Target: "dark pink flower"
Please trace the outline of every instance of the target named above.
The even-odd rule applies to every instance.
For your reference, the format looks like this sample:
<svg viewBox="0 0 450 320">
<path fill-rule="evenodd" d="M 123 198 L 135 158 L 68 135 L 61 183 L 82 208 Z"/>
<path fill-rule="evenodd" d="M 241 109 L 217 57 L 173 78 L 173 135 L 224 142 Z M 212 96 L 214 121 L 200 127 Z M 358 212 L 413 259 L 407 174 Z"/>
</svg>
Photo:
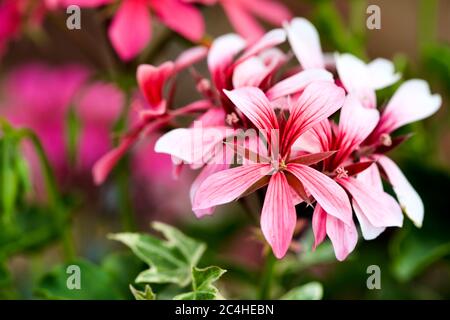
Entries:
<svg viewBox="0 0 450 320">
<path fill-rule="evenodd" d="M 401 85 L 383 110 L 379 121 L 375 129 L 363 144 L 367 151 L 369 156 L 377 161 L 378 166 L 385 172 L 388 180 L 392 185 L 400 204 L 408 217 L 413 221 L 416 226 L 421 227 L 424 215 L 424 207 L 420 197 L 396 164 L 384 154 L 404 140 L 402 137 L 398 138 L 392 138 L 392 133 L 397 129 L 405 125 L 428 117 L 437 112 L 441 105 L 442 101 L 441 97 L 437 94 L 431 94 L 429 86 L 424 80 L 414 79 L 405 82 Z M 380 178 L 377 166 L 373 165 L 373 174 Z"/>
<path fill-rule="evenodd" d="M 159 19 L 163 23 L 173 30 L 192 41 L 197 42 L 202 38 L 204 31 L 204 23 L 200 12 L 192 5 L 180 0 L 120 0 L 119 5 L 108 31 L 108 35 L 114 48 L 122 60 L 127 61 L 132 59 L 138 55 L 149 43 L 151 39 L 151 16 L 150 12 L 154 13 Z M 64 0 L 67 5 L 74 4 L 86 7 L 95 7 L 106 4 L 110 4 L 114 0 Z"/>
<path fill-rule="evenodd" d="M 306 201 L 306 192 L 312 195 L 316 201 L 338 218 L 347 224 L 351 224 L 351 210 L 349 201 L 344 191 L 330 178 L 318 171 L 308 166 L 310 162 L 309 157 L 291 158 L 291 149 L 294 142 L 305 132 L 317 123 L 325 119 L 341 107 L 344 99 L 344 94 L 343 90 L 328 82 L 315 82 L 306 87 L 299 100 L 293 103 L 290 109 L 290 115 L 286 122 L 279 122 L 271 104 L 262 91 L 256 88 L 246 87 L 227 92 L 226 94 L 236 106 L 253 124 L 257 129 L 266 132 L 278 132 L 279 139 L 270 139 L 269 150 L 279 150 L 279 152 L 260 156 L 264 158 L 271 157 L 264 163 L 248 163 L 238 167 L 218 172 L 209 176 L 198 188 L 194 201 L 194 210 L 206 208 L 230 202 L 238 198 L 255 185 L 261 187 L 268 184 L 268 188 L 265 199 L 261 216 L 261 227 L 264 235 L 278 258 L 284 257 L 292 238 L 296 220 L 295 205 L 293 193 L 298 193 L 299 197 Z M 321 160 L 319 156 L 313 163 Z"/>
<path fill-rule="evenodd" d="M 16 126 L 31 128 L 37 134 L 58 177 L 62 181 L 67 173 L 71 169 L 68 153 L 67 134 L 68 130 L 67 125 L 68 111 L 72 107 L 80 124 L 76 153 L 77 167 L 82 172 L 89 171 L 93 163 L 105 152 L 111 148 L 110 129 L 117 119 L 124 105 L 124 97 L 121 91 L 113 85 L 101 82 L 87 83 L 90 71 L 80 65 L 67 65 L 59 67 L 53 67 L 36 63 L 22 66 L 9 74 L 3 85 L 4 95 L 1 112 Z M 39 167 L 34 156 L 27 150 L 27 156 L 31 162 L 33 174 L 38 175 Z M 36 177 L 36 184 L 40 183 L 39 177 Z"/>
</svg>

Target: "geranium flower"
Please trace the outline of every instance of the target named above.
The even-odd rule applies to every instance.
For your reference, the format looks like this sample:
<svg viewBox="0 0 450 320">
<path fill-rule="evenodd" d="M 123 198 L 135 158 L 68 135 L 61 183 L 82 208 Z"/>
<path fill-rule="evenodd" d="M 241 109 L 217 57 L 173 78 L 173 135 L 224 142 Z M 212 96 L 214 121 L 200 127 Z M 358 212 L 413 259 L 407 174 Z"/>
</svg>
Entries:
<svg viewBox="0 0 450 320">
<path fill-rule="evenodd" d="M 195 2 L 207 5 L 212 5 L 217 3 L 221 4 L 228 18 L 236 31 L 250 43 L 253 43 L 260 39 L 265 33 L 264 29 L 257 21 L 256 17 L 259 17 L 275 26 L 281 26 L 283 22 L 291 21 L 292 15 L 288 9 L 283 5 L 273 0 L 261 0 L 257 1 L 251 0 L 186 0 L 186 2 Z"/>
<path fill-rule="evenodd" d="M 151 16 L 150 11 L 156 15 L 161 22 L 184 37 L 192 41 L 197 42 L 201 39 L 204 33 L 204 21 L 199 11 L 192 5 L 180 0 L 121 0 L 118 8 L 108 30 L 108 35 L 112 45 L 122 60 L 127 61 L 132 59 L 138 55 L 149 43 L 151 39 Z M 103 5 L 112 3 L 114 0 L 64 0 L 67 5 L 75 4 L 84 7 L 97 7 Z"/>
<path fill-rule="evenodd" d="M 207 49 L 204 47 L 195 47 L 186 51 L 177 58 L 175 62 L 167 62 L 157 67 L 150 65 L 140 65 L 137 71 L 137 80 L 142 96 L 135 104 L 140 119 L 133 126 L 129 132 L 122 137 L 117 147 L 105 154 L 102 158 L 97 161 L 92 170 L 95 183 L 99 184 L 103 183 L 115 165 L 130 148 L 137 142 L 139 138 L 154 131 L 167 123 L 176 117 L 180 116 L 187 115 L 208 109 L 210 105 L 209 101 L 203 100 L 195 101 L 183 107 L 171 111 L 168 107 L 172 102 L 167 100 L 164 95 L 164 90 L 169 83 L 180 71 L 193 64 L 205 56 Z"/>
<path fill-rule="evenodd" d="M 351 225 L 351 207 L 345 192 L 330 178 L 318 171 L 308 166 L 331 154 L 301 156 L 297 158 L 291 158 L 291 149 L 294 142 L 305 132 L 317 123 L 325 119 L 341 107 L 344 99 L 344 91 L 330 82 L 316 82 L 307 86 L 300 98 L 291 105 L 289 118 L 284 123 L 278 120 L 270 102 L 260 89 L 250 87 L 246 87 L 226 92 L 227 96 L 257 129 L 266 132 L 276 132 L 280 134 L 279 139 L 269 139 L 269 150 L 279 150 L 279 152 L 259 156 L 264 159 L 270 156 L 269 160 L 262 163 L 248 163 L 238 167 L 221 171 L 210 176 L 199 186 L 194 201 L 194 209 L 200 209 L 227 203 L 238 198 L 248 190 L 268 184 L 268 188 L 265 199 L 261 216 L 261 228 L 266 239 L 271 246 L 276 257 L 281 258 L 285 255 L 292 238 L 296 221 L 296 214 L 292 189 L 304 200 L 307 201 L 306 192 L 310 193 L 318 203 L 337 218 Z"/>
<path fill-rule="evenodd" d="M 56 173 L 59 180 L 63 182 L 66 175 L 71 169 L 66 140 L 67 134 L 66 124 L 69 110 L 72 107 L 81 124 L 78 138 L 76 160 L 76 169 L 81 173 L 87 173 L 94 162 L 105 152 L 111 148 L 110 135 L 111 127 L 117 119 L 124 105 L 124 97 L 121 91 L 113 85 L 97 81 L 92 83 L 87 83 L 90 73 L 87 68 L 77 65 L 68 65 L 57 67 L 52 67 L 42 64 L 35 63 L 22 66 L 12 71 L 6 78 L 3 85 L 5 95 L 1 103 L 1 113 L 16 126 L 28 127 L 35 131 L 42 143 L 51 164 Z M 35 182 L 38 189 L 41 180 L 38 163 L 30 149 L 26 147 L 25 153 L 31 165 Z"/>
<path fill-rule="evenodd" d="M 403 221 L 401 210 L 394 198 L 384 192 L 381 184 L 372 183 L 362 178 L 366 173 L 366 169 L 374 163 L 365 158 L 355 159 L 352 154 L 359 149 L 360 145 L 370 134 L 377 124 L 379 119 L 379 112 L 375 109 L 364 108 L 357 98 L 352 94 L 348 95 L 340 113 L 339 126 L 327 119 L 314 127 L 296 141 L 294 148 L 301 148 L 306 151 L 313 152 L 322 152 L 337 150 L 337 152 L 323 161 L 322 170 L 333 174 L 333 178 L 346 190 L 351 197 L 354 211 L 359 222 L 364 239 L 369 240 L 378 236 L 387 226 L 401 226 Z M 334 216 L 329 214 L 318 204 L 315 208 L 312 221 L 315 238 L 314 248 L 318 246 L 324 239 L 327 234 L 331 240 L 338 260 L 343 260 L 354 250 L 359 236 L 354 225 L 347 225 L 338 220 Z"/>
<path fill-rule="evenodd" d="M 223 150 L 222 140 L 236 133 L 229 128 L 248 128 L 248 121 L 235 106 L 226 95 L 224 89 L 228 90 L 248 86 L 255 86 L 265 91 L 267 96 L 272 100 L 280 100 L 288 95 L 302 92 L 309 83 L 319 80 L 332 81 L 332 75 L 324 70 L 313 70 L 295 74 L 286 78 L 272 86 L 276 72 L 286 63 L 287 57 L 281 51 L 274 47 L 284 42 L 286 38 L 285 32 L 281 29 L 276 29 L 269 32 L 251 46 L 247 46 L 246 41 L 238 35 L 230 34 L 219 37 L 213 42 L 208 54 L 208 67 L 211 77 L 212 85 L 209 80 L 197 75 L 197 88 L 210 102 L 213 107 L 203 116 L 197 119 L 194 123 L 201 123 L 203 133 L 196 127 L 175 129 L 162 136 L 158 141 L 155 147 L 157 152 L 171 154 L 176 160 L 180 159 L 189 164 L 194 169 L 205 166 L 192 184 L 190 195 L 193 201 L 198 187 L 210 174 L 229 168 L 230 162 L 220 158 L 230 156 L 228 152 L 211 154 L 211 150 Z M 198 217 L 213 213 L 214 207 L 193 210 Z M 202 146 L 193 152 L 191 146 Z M 254 145 L 256 141 L 246 141 L 250 145 Z M 206 137 L 212 137 L 208 142 Z"/>
<path fill-rule="evenodd" d="M 293 51 L 303 69 L 321 69 L 325 68 L 337 70 L 339 80 L 343 85 L 347 92 L 352 94 L 358 98 L 365 107 L 376 108 L 376 100 L 375 91 L 386 87 L 396 82 L 400 79 L 400 74 L 396 73 L 392 62 L 386 59 L 378 58 L 367 64 L 351 54 L 336 54 L 333 56 L 323 54 L 321 47 L 319 35 L 317 30 L 312 23 L 303 18 L 294 18 L 290 23 L 285 25 L 289 41 Z"/>
<path fill-rule="evenodd" d="M 424 207 L 419 195 L 414 189 L 396 164 L 391 159 L 383 155 L 404 141 L 406 137 L 398 137 L 394 138 L 390 135 L 397 129 L 405 125 L 428 117 L 437 112 L 441 105 L 442 100 L 439 94 L 431 94 L 429 86 L 424 80 L 416 79 L 412 79 L 404 82 L 399 88 L 383 110 L 379 121 L 376 127 L 369 137 L 363 143 L 364 150 L 369 157 L 377 161 L 377 165 L 372 165 L 372 174 L 375 175 L 375 181 L 381 181 L 378 167 L 382 169 L 393 188 L 402 207 L 406 214 L 414 223 L 418 228 L 422 225 L 424 214 Z"/>
</svg>

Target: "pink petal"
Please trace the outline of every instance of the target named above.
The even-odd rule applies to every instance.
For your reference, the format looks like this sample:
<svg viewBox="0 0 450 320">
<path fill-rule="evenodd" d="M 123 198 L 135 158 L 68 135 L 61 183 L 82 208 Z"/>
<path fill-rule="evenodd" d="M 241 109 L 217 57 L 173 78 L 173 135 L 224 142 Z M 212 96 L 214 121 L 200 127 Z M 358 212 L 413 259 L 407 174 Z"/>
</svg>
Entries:
<svg viewBox="0 0 450 320">
<path fill-rule="evenodd" d="M 207 56 L 208 52 L 208 48 L 203 46 L 197 46 L 186 50 L 181 54 L 178 57 L 175 62 L 175 67 L 177 71 L 183 70 L 184 69 L 198 62 Z"/>
<path fill-rule="evenodd" d="M 208 177 L 217 172 L 219 172 L 228 168 L 230 164 L 206 164 L 194 181 L 191 186 L 190 193 L 191 204 L 193 205 L 195 196 L 197 191 L 199 187 Z M 206 215 L 211 215 L 214 211 L 215 207 L 209 207 L 211 208 L 199 209 L 194 210 L 195 215 L 200 218 Z"/>
<path fill-rule="evenodd" d="M 122 140 L 118 147 L 113 149 L 99 159 L 94 165 L 92 169 L 93 176 L 95 185 L 101 185 L 106 179 L 111 171 L 118 162 L 122 157 L 130 148 L 134 144 L 137 139 L 137 135 L 132 137 L 127 137 Z"/>
<path fill-rule="evenodd" d="M 261 229 L 266 239 L 271 246 L 275 256 L 280 259 L 286 254 L 292 239 L 296 223 L 296 213 L 295 208 L 291 194 L 291 190 L 284 174 L 280 172 L 277 172 L 271 177 L 265 198 L 261 216 Z"/>
<path fill-rule="evenodd" d="M 272 48 L 282 43 L 286 40 L 286 32 L 282 29 L 274 29 L 265 34 L 265 35 L 243 53 L 236 63 L 238 64 L 244 61 L 249 58 L 257 55 L 267 49 Z"/>
<path fill-rule="evenodd" d="M 364 107 L 358 99 L 352 94 L 348 94 L 340 113 L 338 143 L 339 147 L 337 147 L 338 151 L 335 161 L 339 164 L 346 160 L 349 155 L 367 138 L 377 125 L 380 117 L 377 109 Z"/>
<path fill-rule="evenodd" d="M 420 120 L 428 117 L 435 113 L 440 108 L 442 101 L 440 95 L 436 94 L 432 95 L 428 84 L 425 80 L 413 79 L 405 82 L 400 86 L 388 104 L 382 115 L 382 122 L 387 122 L 386 131 L 390 132 L 406 124 Z"/>
<path fill-rule="evenodd" d="M 134 128 L 126 135 L 122 139 L 117 147 L 110 151 L 97 161 L 94 165 L 92 169 L 93 176 L 95 185 L 99 185 L 103 183 L 113 168 L 122 157 L 136 142 L 139 138 L 140 134 L 145 130 L 151 131 L 146 122 L 138 122 Z M 158 126 L 152 126 L 152 129 L 156 129 Z"/>
<path fill-rule="evenodd" d="M 332 135 L 332 130 L 329 119 L 325 119 L 320 122 L 310 129 L 304 133 L 296 140 L 292 146 L 292 151 L 302 151 L 310 153 L 317 153 L 331 150 L 333 138 Z"/>
<path fill-rule="evenodd" d="M 374 188 L 378 191 L 382 192 L 383 190 L 383 186 L 381 176 L 378 168 L 376 164 L 374 163 L 362 172 L 358 173 L 357 178 L 357 179 L 365 184 L 370 186 L 370 188 Z M 359 160 L 363 161 L 367 161 L 371 159 L 364 157 Z"/>
<path fill-rule="evenodd" d="M 340 133 L 344 136 L 344 140 L 350 142 L 354 146 L 358 145 L 367 138 L 367 137 L 373 130 L 378 123 L 380 117 L 379 112 L 375 109 L 369 109 L 364 107 L 355 96 L 349 94 L 346 98 L 340 113 L 339 128 Z"/>
<path fill-rule="evenodd" d="M 316 204 L 313 214 L 312 219 L 312 227 L 314 235 L 314 242 L 313 249 L 314 251 L 317 247 L 319 245 L 323 242 L 326 236 L 326 225 L 327 215 L 325 211 L 321 208 L 319 204 Z"/>
<path fill-rule="evenodd" d="M 333 82 L 333 75 L 326 70 L 318 69 L 309 69 L 298 73 L 282 80 L 278 82 L 265 93 L 270 100 L 274 100 L 284 96 L 302 92 L 308 85 L 315 81 L 326 81 Z"/>
<path fill-rule="evenodd" d="M 288 163 L 287 170 L 296 176 L 304 186 L 307 191 L 309 191 L 320 206 L 329 214 L 334 216 L 349 225 L 352 223 L 352 212 L 349 199 L 345 191 L 332 179 L 318 171 L 310 167 L 294 163 Z"/>
<path fill-rule="evenodd" d="M 367 64 L 368 72 L 370 76 L 370 84 L 373 89 L 378 90 L 389 86 L 397 82 L 401 77 L 400 73 L 395 73 L 395 68 L 394 63 L 386 59 L 378 58 Z"/>
<path fill-rule="evenodd" d="M 340 219 L 336 219 L 333 215 L 328 215 L 326 222 L 327 234 L 332 242 L 336 257 L 340 261 L 345 260 L 348 255 L 353 251 L 356 246 L 358 238 L 358 234 L 355 225 L 352 220 L 351 223 L 347 224 L 343 223 Z"/>
<path fill-rule="evenodd" d="M 212 107 L 209 110 L 204 113 L 194 121 L 193 126 L 197 126 L 200 125 L 203 127 L 219 127 L 224 126 L 225 122 L 225 118 L 226 116 L 225 112 L 222 108 Z"/>
<path fill-rule="evenodd" d="M 59 2 L 64 5 L 66 6 L 73 5 L 77 5 L 81 7 L 95 8 L 96 7 L 106 4 L 110 3 L 114 0 L 59 0 Z"/>
<path fill-rule="evenodd" d="M 226 70 L 231 65 L 236 54 L 238 54 L 246 45 L 245 40 L 239 36 L 235 34 L 229 34 L 219 37 L 213 42 L 208 54 L 207 61 L 208 67 L 213 79 L 217 89 L 220 90 L 226 86 L 227 79 L 227 75 Z"/>
<path fill-rule="evenodd" d="M 255 183 L 266 175 L 270 170 L 270 166 L 261 164 L 251 164 L 221 171 L 210 176 L 199 186 L 194 198 L 193 210 L 204 209 L 227 203 L 236 199 Z"/>
<path fill-rule="evenodd" d="M 345 178 L 337 180 L 351 195 L 361 210 L 361 211 L 371 224 L 376 227 L 383 227 L 396 226 L 401 227 L 403 223 L 403 215 L 400 207 L 393 197 L 386 193 L 373 188 L 358 180 L 353 178 Z"/>
<path fill-rule="evenodd" d="M 154 115 L 160 115 L 166 112 L 166 102 L 163 97 L 164 91 L 164 87 L 167 81 L 174 73 L 175 65 L 171 62 L 166 62 L 157 67 L 150 65 L 140 65 L 137 70 L 137 79 L 140 90 L 148 102 L 150 109 L 145 111 Z"/>
<path fill-rule="evenodd" d="M 254 43 L 264 35 L 264 30 L 259 24 L 255 18 L 247 10 L 239 1 L 222 1 L 221 3 L 228 18 L 234 29 L 250 43 Z"/>
<path fill-rule="evenodd" d="M 280 26 L 284 23 L 292 19 L 292 15 L 287 7 L 277 1 L 269 0 L 260 0 L 256 1 L 252 0 L 240 0 L 243 6 L 244 6 L 250 11 L 254 14 L 272 24 L 276 26 Z"/>
<path fill-rule="evenodd" d="M 322 52 L 319 35 L 314 25 L 304 18 L 294 18 L 290 23 L 285 25 L 287 32 L 290 44 L 298 60 L 304 69 L 318 68 L 321 69 L 325 67 L 323 54 Z"/>
<path fill-rule="evenodd" d="M 123 1 L 117 11 L 109 28 L 108 33 L 109 37 L 114 48 L 122 60 L 126 61 L 130 60 L 136 56 L 146 47 L 150 40 L 151 36 L 151 23 L 150 14 L 148 10 L 147 2 L 144 0 L 135 0 L 133 1 Z"/>
<path fill-rule="evenodd" d="M 271 70 L 270 71 L 267 67 L 259 57 L 252 57 L 237 65 L 234 69 L 233 76 L 232 80 L 234 88 L 238 88 L 248 86 L 258 87 L 267 76 Z"/>
<path fill-rule="evenodd" d="M 204 164 L 212 157 L 216 155 L 215 153 L 221 151 L 222 140 L 229 135 L 233 134 L 232 130 L 224 126 L 222 127 L 205 127 L 179 128 L 172 130 L 166 133 L 158 139 L 155 145 L 155 151 L 159 153 L 164 153 L 172 155 L 175 163 L 177 163 L 181 160 L 189 164 L 200 165 L 200 166 Z"/>
<path fill-rule="evenodd" d="M 361 230 L 362 235 L 365 240 L 372 240 L 378 237 L 385 229 L 385 227 L 376 227 L 371 224 L 364 214 L 364 213 L 355 200 L 353 200 L 352 203 L 355 214 L 359 222 Z"/>
<path fill-rule="evenodd" d="M 84 89 L 81 96 L 76 104 L 77 113 L 82 120 L 84 124 L 90 123 L 97 126 L 109 128 L 118 118 L 125 104 L 125 98 L 123 93 L 113 84 L 100 82 L 99 81 L 89 85 L 89 86 Z"/>
<path fill-rule="evenodd" d="M 204 33 L 204 22 L 199 10 L 192 5 L 184 3 L 178 0 L 157 0 L 155 1 L 150 1 L 150 5 L 156 13 L 161 21 L 173 30 L 179 33 L 183 36 L 192 41 L 199 41 L 202 37 Z"/>
<path fill-rule="evenodd" d="M 273 109 L 269 101 L 265 95 L 260 89 L 252 87 L 245 87 L 232 90 L 233 91 L 224 90 L 224 92 L 227 96 L 246 117 L 259 129 L 268 131 L 272 129 L 278 129 L 278 122 Z"/>
<path fill-rule="evenodd" d="M 371 85 L 370 80 L 371 75 L 370 74 L 367 65 L 360 59 L 350 54 L 335 54 L 336 67 L 340 81 L 341 81 L 348 93 L 351 93 L 355 95 L 365 107 L 372 108 L 376 108 L 376 98 L 374 89 Z"/>
<path fill-rule="evenodd" d="M 297 139 L 303 133 L 338 110 L 343 104 L 345 97 L 345 93 L 343 89 L 330 82 L 320 81 L 316 81 L 307 86 L 297 102 L 295 102 L 291 109 L 291 113 L 286 124 L 282 140 L 282 150 L 288 150 Z"/>
<path fill-rule="evenodd" d="M 377 159 L 387 176 L 402 207 L 406 214 L 414 223 L 417 227 L 421 227 L 422 225 L 424 214 L 424 206 L 420 197 L 411 185 L 398 166 L 389 158 L 385 156 L 379 156 Z"/>
</svg>

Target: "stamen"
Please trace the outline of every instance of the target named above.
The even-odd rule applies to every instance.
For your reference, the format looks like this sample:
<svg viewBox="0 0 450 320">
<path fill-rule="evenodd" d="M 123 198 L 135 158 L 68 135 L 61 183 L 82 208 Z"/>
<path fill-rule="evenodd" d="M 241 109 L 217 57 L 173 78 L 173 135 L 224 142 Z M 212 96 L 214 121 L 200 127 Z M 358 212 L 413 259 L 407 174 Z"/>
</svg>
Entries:
<svg viewBox="0 0 450 320">
<path fill-rule="evenodd" d="M 341 179 L 342 178 L 348 178 L 348 171 L 346 170 L 341 166 L 339 166 L 335 171 L 337 175 L 337 178 Z"/>
<path fill-rule="evenodd" d="M 236 114 L 237 113 L 231 112 L 233 113 L 227 114 L 226 119 L 226 123 L 231 126 L 239 121 L 239 119 Z"/>
<path fill-rule="evenodd" d="M 196 85 L 198 91 L 202 93 L 205 93 L 210 91 L 211 89 L 211 84 L 209 80 L 204 78 L 202 78 L 199 82 L 198 80 L 197 87 Z"/>
<path fill-rule="evenodd" d="M 380 143 L 385 146 L 388 147 L 390 147 L 392 144 L 392 139 L 390 135 L 385 133 L 384 133 L 380 135 Z"/>
</svg>

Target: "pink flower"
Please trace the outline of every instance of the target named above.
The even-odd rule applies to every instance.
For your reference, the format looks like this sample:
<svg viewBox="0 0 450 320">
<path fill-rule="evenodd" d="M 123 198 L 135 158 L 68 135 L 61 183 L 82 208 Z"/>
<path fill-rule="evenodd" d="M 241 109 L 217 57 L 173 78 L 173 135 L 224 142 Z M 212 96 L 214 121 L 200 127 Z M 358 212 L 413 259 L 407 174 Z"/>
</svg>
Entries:
<svg viewBox="0 0 450 320">
<path fill-rule="evenodd" d="M 289 21 L 292 17 L 292 15 L 286 7 L 276 1 L 270 0 L 261 0 L 257 1 L 249 0 L 218 0 L 224 10 L 235 30 L 250 43 L 254 43 L 264 35 L 265 31 L 258 22 L 255 16 L 259 17 L 275 26 L 281 26 L 283 22 Z"/>
<path fill-rule="evenodd" d="M 205 55 L 207 50 L 203 47 L 194 47 L 181 54 L 175 62 L 167 62 L 158 67 L 147 65 L 140 65 L 137 72 L 137 81 L 143 97 L 136 102 L 135 106 L 139 114 L 139 119 L 125 136 L 124 135 L 120 141 L 118 146 L 107 153 L 103 157 L 97 161 L 92 170 L 95 184 L 100 184 L 104 182 L 113 168 L 126 152 L 138 141 L 140 137 L 152 132 L 164 125 L 176 117 L 201 111 L 210 108 L 210 102 L 205 100 L 198 100 L 176 110 L 169 110 L 167 105 L 172 103 L 164 97 L 164 89 L 168 86 L 171 79 L 181 70 L 195 63 Z"/>
<path fill-rule="evenodd" d="M 256 88 L 246 87 L 226 92 L 227 96 L 257 129 L 267 132 L 276 132 L 280 134 L 279 139 L 270 139 L 269 150 L 279 150 L 279 152 L 270 154 L 271 160 L 261 163 L 248 163 L 238 167 L 221 171 L 209 176 L 198 188 L 194 201 L 194 209 L 201 209 L 226 203 L 238 198 L 248 190 L 254 190 L 255 186 L 260 187 L 269 184 L 265 199 L 261 216 L 261 228 L 266 239 L 271 246 L 277 258 L 284 257 L 291 241 L 296 221 L 295 205 L 293 193 L 297 193 L 302 200 L 308 201 L 307 193 L 311 194 L 318 203 L 337 218 L 347 224 L 351 224 L 351 207 L 345 192 L 331 178 L 308 166 L 327 157 L 330 153 L 313 156 L 309 155 L 291 158 L 291 149 L 294 142 L 305 132 L 317 123 L 325 119 L 341 107 L 344 99 L 344 91 L 330 82 L 315 82 L 306 87 L 299 100 L 292 104 L 289 117 L 286 121 L 280 123 L 275 114 L 271 104 L 262 91 Z M 260 157 L 267 158 L 266 154 Z"/>
<path fill-rule="evenodd" d="M 61 182 L 71 168 L 68 155 L 67 136 L 68 129 L 66 126 L 69 108 L 72 107 L 80 123 L 79 133 L 76 153 L 77 167 L 81 173 L 86 172 L 99 157 L 111 147 L 110 130 L 120 113 L 124 103 L 123 94 L 113 85 L 100 82 L 87 83 L 90 71 L 79 65 L 69 65 L 58 67 L 51 67 L 41 64 L 35 63 L 22 66 L 9 74 L 3 86 L 5 93 L 1 111 L 14 125 L 31 128 L 37 134 L 41 141 L 52 166 Z M 40 184 L 39 169 L 37 161 L 28 147 L 25 153 L 30 162 L 38 189 Z"/>
<path fill-rule="evenodd" d="M 401 75 L 395 72 L 394 66 L 391 61 L 381 58 L 376 59 L 367 64 L 351 54 L 336 54 L 335 59 L 336 63 L 336 67 L 339 77 L 347 92 L 354 94 L 361 102 L 365 107 L 372 108 L 376 108 L 377 105 L 375 91 L 392 85 L 400 79 Z"/>
<path fill-rule="evenodd" d="M 67 112 L 71 102 L 77 92 L 89 75 L 88 69 L 75 65 L 69 65 L 58 68 L 54 68 L 35 63 L 22 66 L 11 72 L 5 81 L 4 86 L 6 96 L 3 102 L 4 106 L 2 112 L 14 125 L 28 127 L 34 130 L 41 139 L 50 161 L 60 175 L 64 173 L 67 167 L 67 162 L 65 156 L 65 144 L 64 123 Z"/>
<path fill-rule="evenodd" d="M 22 31 L 28 29 L 34 29 L 40 26 L 47 11 L 53 9 L 52 2 L 57 0 L 36 1 L 30 0 L 2 0 L 0 3 L 0 58 L 6 51 L 9 42 L 19 37 Z"/>
<path fill-rule="evenodd" d="M 380 120 L 371 135 L 365 140 L 363 144 L 365 148 L 369 148 L 369 156 L 377 161 L 378 166 L 385 172 L 388 180 L 392 185 L 394 190 L 401 205 L 406 214 L 419 228 L 422 224 L 424 215 L 424 207 L 420 197 L 398 167 L 393 161 L 383 154 L 395 147 L 405 139 L 404 137 L 391 138 L 391 135 L 395 130 L 407 124 L 423 119 L 432 115 L 440 108 L 442 101 L 441 97 L 436 94 L 432 95 L 428 85 L 424 80 L 414 79 L 405 82 L 400 86 L 383 111 Z M 377 166 L 373 165 L 371 169 L 378 181 L 380 177 Z"/>
<path fill-rule="evenodd" d="M 181 0 L 121 0 L 117 11 L 108 30 L 108 35 L 114 48 L 122 60 L 127 61 L 132 59 L 138 55 L 148 44 L 151 38 L 151 19 L 150 10 L 155 13 L 159 20 L 173 30 L 192 41 L 197 42 L 202 38 L 204 31 L 204 23 L 199 11 L 192 5 L 188 4 Z M 67 5 L 74 4 L 86 7 L 95 7 L 106 4 L 110 4 L 114 0 L 65 0 Z"/>
<path fill-rule="evenodd" d="M 78 99 L 75 102 L 75 109 L 82 125 L 79 139 L 77 160 L 79 168 L 86 173 L 91 169 L 93 165 L 102 155 L 108 151 L 111 146 L 111 130 L 113 125 L 119 117 L 125 103 L 125 98 L 123 93 L 115 86 L 108 83 L 96 82 L 86 86 L 78 95 Z"/>
<path fill-rule="evenodd" d="M 323 54 L 321 47 L 319 35 L 314 25 L 304 18 L 294 18 L 289 24 L 285 24 L 286 30 L 290 44 L 294 53 L 304 70 L 313 69 L 336 69 L 340 80 L 347 92 L 352 94 L 358 98 L 365 107 L 376 108 L 376 100 L 375 91 L 386 87 L 396 82 L 400 79 L 400 74 L 395 72 L 393 63 L 386 59 L 378 58 L 367 64 L 351 54 L 335 54 L 333 58 L 328 55 Z"/>
</svg>

